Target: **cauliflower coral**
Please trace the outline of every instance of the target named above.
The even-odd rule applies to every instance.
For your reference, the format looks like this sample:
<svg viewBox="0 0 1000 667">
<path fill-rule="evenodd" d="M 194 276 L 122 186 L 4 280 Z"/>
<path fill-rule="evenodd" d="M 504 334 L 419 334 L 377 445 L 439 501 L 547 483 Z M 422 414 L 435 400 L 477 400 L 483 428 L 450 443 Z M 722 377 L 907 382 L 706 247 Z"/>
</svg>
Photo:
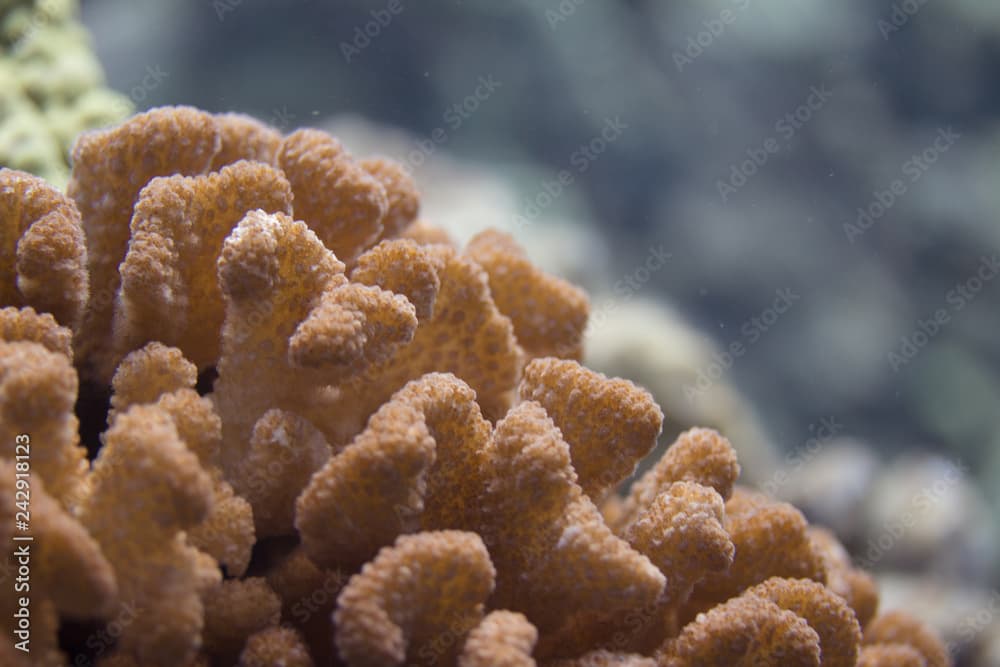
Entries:
<svg viewBox="0 0 1000 667">
<path fill-rule="evenodd" d="M 0 534 L 12 543 L 17 436 L 30 435 L 36 560 L 31 655 L 15 647 L 11 612 L 0 646 L 6 664 L 191 665 L 507 666 L 910 665 L 942 667 L 951 663 L 940 642 L 921 623 L 898 612 L 877 616 L 877 590 L 828 532 L 810 526 L 795 508 L 739 486 L 737 455 L 725 436 L 704 428 L 683 433 L 659 462 L 622 494 L 622 485 L 659 437 L 664 415 L 646 390 L 579 365 L 589 307 L 584 292 L 534 267 L 510 236 L 494 230 L 478 235 L 463 251 L 419 215 L 419 196 L 403 167 L 385 159 L 355 160 L 336 139 L 313 129 L 284 135 L 250 118 L 180 107 L 157 109 L 78 139 L 66 194 L 23 172 L 0 169 L 0 307 L 0 514 Z M 81 440 L 74 403 L 92 407 L 94 391 L 110 394 L 100 441 Z"/>
</svg>

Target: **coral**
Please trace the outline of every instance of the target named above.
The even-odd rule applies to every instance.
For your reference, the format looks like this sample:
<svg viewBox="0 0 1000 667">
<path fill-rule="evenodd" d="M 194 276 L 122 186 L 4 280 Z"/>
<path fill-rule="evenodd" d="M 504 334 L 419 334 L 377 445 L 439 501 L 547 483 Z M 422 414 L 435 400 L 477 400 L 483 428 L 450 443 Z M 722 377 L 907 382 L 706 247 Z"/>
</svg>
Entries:
<svg viewBox="0 0 1000 667">
<path fill-rule="evenodd" d="M 118 270 L 122 281 L 114 324 L 115 346 L 118 352 L 131 350 L 148 341 L 155 340 L 177 347 L 198 367 L 204 368 L 214 363 L 218 355 L 218 337 L 225 311 L 214 265 L 226 237 L 248 210 L 260 209 L 270 212 L 291 212 L 292 190 L 282 173 L 266 164 L 241 160 L 209 174 L 188 177 L 177 175 L 152 179 L 140 192 L 132 212 L 128 250 Z"/>
<path fill-rule="evenodd" d="M 927 667 L 927 662 L 920 652 L 908 644 L 880 643 L 863 647 L 856 667 Z"/>
<path fill-rule="evenodd" d="M 736 554 L 732 564 L 725 572 L 699 582 L 692 595 L 691 610 L 703 610 L 737 595 L 742 591 L 771 577 L 800 578 L 826 583 L 826 562 L 810 538 L 805 517 L 795 507 L 773 501 L 761 494 L 738 488 L 726 504 L 725 527 L 732 540 Z"/>
<path fill-rule="evenodd" d="M 865 626 L 863 642 L 866 646 L 888 644 L 905 644 L 914 648 L 922 655 L 928 667 L 945 667 L 950 664 L 948 653 L 937 637 L 924 625 L 904 612 L 893 611 L 878 616 Z"/>
<path fill-rule="evenodd" d="M 204 599 L 204 615 L 205 621 L 203 650 L 217 661 L 226 664 L 234 664 L 251 636 L 277 627 L 281 613 L 281 600 L 262 577 L 249 577 L 244 579 L 225 580 L 207 592 Z"/>
<path fill-rule="evenodd" d="M 720 495 L 712 489 L 693 482 L 678 481 L 669 485 L 624 533 L 625 538 L 633 548 L 646 555 L 662 572 L 670 574 L 665 595 L 669 601 L 675 602 L 686 599 L 694 585 L 712 573 L 718 574 L 727 571 L 733 564 L 735 549 L 730 536 L 724 528 L 724 504 Z"/>
<path fill-rule="evenodd" d="M 129 354 L 119 366 L 112 380 L 113 392 L 109 419 L 113 424 L 116 414 L 132 405 L 154 404 L 172 419 L 178 435 L 189 451 L 195 454 L 200 464 L 212 479 L 212 498 L 209 511 L 203 521 L 189 529 L 188 538 L 192 545 L 215 557 L 230 575 L 243 575 L 249 563 L 251 548 L 256 540 L 253 515 L 248 501 L 235 493 L 218 466 L 221 441 L 221 423 L 210 400 L 198 396 L 194 389 L 196 379 L 194 366 L 177 349 L 155 342 Z"/>
<path fill-rule="evenodd" d="M 2 284 L 0 320 L 0 425 L 5 443 L 30 432 L 40 554 L 36 630 L 46 663 L 60 664 L 60 628 L 91 612 L 116 633 L 95 661 L 109 665 L 588 665 L 820 665 L 885 664 L 917 655 L 929 665 L 950 664 L 937 638 L 906 615 L 877 615 L 878 591 L 831 534 L 809 525 L 797 509 L 736 485 L 741 469 L 730 441 L 712 429 L 689 429 L 627 490 L 621 486 L 655 447 L 665 416 L 647 390 L 580 365 L 589 306 L 583 292 L 534 268 L 509 236 L 489 230 L 460 250 L 429 222 L 417 220 L 420 199 L 404 168 L 384 159 L 353 159 L 335 139 L 313 129 L 282 135 L 249 117 L 177 107 L 155 110 L 78 140 L 68 198 L 33 178 L 6 171 L 5 210 L 16 212 L 3 239 L 11 259 L 24 249 L 57 248 L 66 261 L 60 290 L 25 290 L 19 263 Z M 95 387 L 110 394 L 107 422 L 91 465 L 81 445 L 73 403 Z M 0 471 L 13 466 L 10 446 L 0 451 Z"/>
<path fill-rule="evenodd" d="M 494 569 L 482 540 L 475 534 L 456 531 L 442 531 L 400 537 L 392 547 L 386 547 L 349 582 L 340 596 L 335 616 L 337 648 L 348 663 L 368 666 L 410 664 L 433 665 L 447 663 L 470 629 L 478 624 L 482 617 L 484 604 L 494 586 Z"/>
<path fill-rule="evenodd" d="M 0 300 L 7 304 L 33 307 L 38 311 L 50 313 L 61 324 L 74 329 L 79 326 L 88 293 L 87 257 L 80 215 L 74 202 L 40 178 L 20 171 L 0 167 L 0 218 L 3 226 L 0 237 Z"/>
<path fill-rule="evenodd" d="M 86 371 L 108 381 L 115 365 L 111 356 L 113 311 L 122 280 L 119 270 L 128 246 L 133 207 L 141 190 L 156 176 L 197 174 L 206 171 L 220 147 L 219 131 L 211 115 L 188 108 L 164 108 L 134 117 L 118 127 L 83 134 L 75 142 L 72 155 L 73 167 L 67 193 L 77 202 L 86 236 L 91 295 L 78 338 L 77 347 L 92 366 Z"/>
<path fill-rule="evenodd" d="M 741 393 L 727 373 L 706 383 L 706 373 L 721 353 L 676 307 L 659 297 L 645 296 L 641 291 L 624 300 L 612 293 L 593 294 L 594 314 L 587 332 L 584 362 L 589 366 L 606 374 L 629 378 L 649 390 L 660 405 L 669 407 L 659 450 L 646 460 L 647 464 L 656 462 L 666 445 L 682 432 L 694 426 L 710 427 L 726 434 L 736 449 L 741 463 L 741 480 L 751 485 L 769 482 L 781 461 L 776 446 L 766 432 L 749 398 Z M 609 276 L 603 284 L 613 283 Z"/>
<path fill-rule="evenodd" d="M 521 400 L 538 402 L 552 419 L 570 446 L 573 467 L 582 490 L 591 498 L 601 499 L 621 481 L 634 472 L 637 462 L 651 451 L 662 428 L 663 414 L 649 394 L 626 380 L 612 379 L 589 370 L 572 361 L 547 358 L 534 360 L 526 366 L 519 390 Z"/>
<path fill-rule="evenodd" d="M 294 413 L 272 408 L 264 413 L 254 425 L 250 440 L 250 448 L 244 459 L 238 462 L 233 479 L 237 492 L 251 504 L 256 533 L 258 538 L 294 534 L 295 501 L 314 473 L 326 463 L 332 452 L 324 437 L 309 421 Z"/>
<path fill-rule="evenodd" d="M 856 662 L 861 635 L 860 626 L 853 610 L 849 607 L 844 599 L 820 583 L 803 579 L 792 579 L 772 578 L 745 591 L 746 595 L 756 595 L 769 600 L 783 609 L 790 611 L 805 619 L 818 634 L 820 651 L 824 665 L 830 667 L 852 667 Z"/>
<path fill-rule="evenodd" d="M 299 633 L 292 628 L 278 627 L 273 627 L 256 632 L 247 639 L 245 647 L 239 657 L 238 667 L 271 667 L 278 664 L 284 667 L 313 667 L 314 663 Z"/>
<path fill-rule="evenodd" d="M 31 307 L 18 308 L 14 307 L 0 308 L 0 340 L 11 342 L 20 341 L 38 343 L 50 351 L 61 354 L 71 360 L 73 356 L 72 343 L 72 332 L 68 329 L 59 325 L 51 314 L 45 313 L 38 313 Z"/>
<path fill-rule="evenodd" d="M 220 147 L 213 160 L 211 170 L 216 171 L 230 164 L 243 160 L 272 164 L 283 139 L 280 132 L 249 116 L 235 113 L 216 114 L 215 119 L 220 135 Z"/>
<path fill-rule="evenodd" d="M 879 591 L 874 578 L 866 572 L 852 566 L 848 552 L 832 533 L 823 527 L 809 526 L 808 533 L 814 549 L 820 553 L 825 562 L 827 585 L 831 590 L 842 597 L 854 611 L 859 623 L 863 628 L 875 616 L 879 603 Z"/>
<path fill-rule="evenodd" d="M 120 647 L 134 654 L 144 665 L 177 665 L 193 658 L 200 647 L 204 615 L 201 594 L 219 576 L 214 561 L 184 544 L 183 531 L 201 522 L 209 511 L 212 490 L 211 481 L 179 437 L 170 417 L 157 407 L 139 405 L 118 416 L 106 434 L 104 446 L 94 464 L 92 492 L 83 500 L 79 517 L 113 567 L 119 588 L 118 604 L 139 607 L 138 617 L 121 632 Z"/>
<path fill-rule="evenodd" d="M 132 105 L 128 99 L 104 87 L 103 72 L 90 46 L 89 37 L 77 20 L 77 0 L 14 0 L 0 3 L 0 165 L 28 171 L 61 186 L 67 179 L 69 149 L 78 134 L 84 130 L 119 121 L 130 112 Z"/>
<path fill-rule="evenodd" d="M 468 255 L 484 268 L 490 277 L 490 288 L 499 309 L 510 318 L 519 342 L 530 357 L 554 356 L 579 359 L 583 353 L 582 339 L 589 312 L 589 303 L 585 294 L 579 289 L 560 279 L 546 275 L 528 260 L 523 250 L 510 235 L 494 230 L 487 230 L 472 238 L 467 247 Z"/>
<path fill-rule="evenodd" d="M 783 609 L 773 602 L 755 595 L 748 595 L 733 598 L 700 615 L 683 629 L 677 638 L 669 640 L 659 658 L 659 664 L 665 667 L 684 667 L 698 665 L 761 665 L 789 667 L 818 667 L 820 663 L 820 641 L 816 632 L 805 619 L 788 610 Z"/>
<path fill-rule="evenodd" d="M 65 660 L 58 647 L 56 613 L 73 618 L 102 618 L 108 615 L 117 597 L 117 584 L 111 568 L 97 544 L 80 523 L 46 492 L 43 482 L 36 476 L 15 476 L 24 469 L 11 461 L 0 460 L 0 538 L 6 544 L 13 544 L 29 551 L 27 572 L 31 587 L 14 589 L 31 596 L 29 608 L 31 613 L 30 640 L 32 664 L 59 665 Z M 18 617 L 14 614 L 16 596 L 4 595 L 0 605 L 4 612 L 5 639 L 13 636 Z M 32 539 L 30 543 L 14 541 L 15 516 L 29 516 Z M 4 660 L 4 665 L 19 665 L 27 662 L 19 658 Z M 25 505 L 30 507 L 29 513 L 22 512 Z"/>
<path fill-rule="evenodd" d="M 51 495 L 68 508 L 74 508 L 84 493 L 88 466 L 85 449 L 78 446 L 77 421 L 73 408 L 77 393 L 77 377 L 69 359 L 63 354 L 49 350 L 40 343 L 26 341 L 0 342 L 0 436 L 3 440 L 0 456 L 13 460 L 19 434 L 26 434 L 31 438 L 30 451 L 32 468 L 51 490 Z"/>
<path fill-rule="evenodd" d="M 458 667 L 535 667 L 536 663 L 531 654 L 537 640 L 537 630 L 522 614 L 500 610 L 489 613 L 475 628 L 470 631 L 458 660 Z"/>
<path fill-rule="evenodd" d="M 376 241 L 383 234 L 382 219 L 389 210 L 389 200 L 381 181 L 353 159 L 336 139 L 318 130 L 305 129 L 294 132 L 284 140 L 278 153 L 277 163 L 288 177 L 295 195 L 297 217 L 307 223 L 325 245 L 346 263 L 352 263 L 362 250 Z"/>
<path fill-rule="evenodd" d="M 617 653 L 601 649 L 590 652 L 578 658 L 554 661 L 549 663 L 550 667 L 655 667 L 656 663 L 654 659 L 637 654 L 627 653 Z"/>
</svg>

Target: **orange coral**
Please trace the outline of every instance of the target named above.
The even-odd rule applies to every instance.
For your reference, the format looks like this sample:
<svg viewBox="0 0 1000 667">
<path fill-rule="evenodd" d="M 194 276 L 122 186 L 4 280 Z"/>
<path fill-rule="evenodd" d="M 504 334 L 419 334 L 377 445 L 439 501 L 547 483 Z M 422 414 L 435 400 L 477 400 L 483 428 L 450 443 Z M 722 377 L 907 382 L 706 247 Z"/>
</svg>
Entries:
<svg viewBox="0 0 1000 667">
<path fill-rule="evenodd" d="M 349 264 L 368 246 L 377 240 L 383 233 L 382 220 L 389 210 L 389 200 L 382 183 L 363 166 L 355 162 L 338 140 L 318 130 L 305 129 L 294 132 L 285 138 L 278 151 L 277 162 L 290 181 L 295 197 L 294 211 L 296 218 L 307 222 L 326 247 Z M 390 182 L 394 179 L 385 171 Z"/>
<path fill-rule="evenodd" d="M 265 164 L 241 160 L 212 173 L 190 177 L 177 175 L 152 179 L 140 192 L 132 214 L 128 250 L 119 269 L 122 281 L 114 325 L 116 353 L 123 354 L 153 339 L 177 347 L 199 368 L 210 366 L 217 360 L 219 334 L 224 316 L 224 303 L 217 283 L 215 265 L 225 239 L 247 211 L 259 209 L 268 212 L 291 212 L 292 189 L 280 171 Z"/>
<path fill-rule="evenodd" d="M 856 667 L 928 667 L 928 663 L 920 652 L 908 644 L 884 643 L 867 645 L 861 650 Z"/>
<path fill-rule="evenodd" d="M 0 305 L 32 306 L 41 312 L 51 313 L 60 324 L 75 329 L 80 323 L 89 291 L 89 277 L 86 269 L 87 255 L 80 213 L 73 201 L 38 177 L 15 170 L 0 167 L 0 283 Z"/>
<path fill-rule="evenodd" d="M 715 490 L 692 482 L 679 481 L 668 486 L 626 531 L 623 537 L 636 549 L 647 556 L 663 573 L 669 573 L 667 599 L 672 605 L 685 600 L 695 584 L 707 576 L 724 572 L 731 567 L 736 552 L 730 536 L 724 528 L 724 507 L 722 499 Z"/>
<path fill-rule="evenodd" d="M 726 571 L 710 578 L 703 579 L 696 585 L 693 597 L 693 610 L 704 609 L 737 595 L 747 588 L 772 577 L 804 578 L 826 583 L 826 564 L 822 555 L 814 546 L 807 531 L 808 525 L 802 513 L 790 505 L 769 500 L 765 496 L 738 487 L 726 504 L 726 528 L 737 551 L 732 566 Z"/>
<path fill-rule="evenodd" d="M 740 471 L 735 452 L 728 440 L 712 429 L 695 428 L 680 434 L 661 459 L 634 484 L 618 514 L 616 529 L 623 532 L 641 513 L 669 484 L 679 481 L 689 481 L 714 488 L 724 500 L 728 500 Z"/>
<path fill-rule="evenodd" d="M 951 664 L 947 650 L 938 637 L 924 624 L 903 612 L 893 611 L 882 614 L 871 621 L 864 629 L 863 643 L 867 646 L 877 646 L 887 644 L 906 644 L 917 650 L 926 662 L 927 667 L 946 667 Z"/>
<path fill-rule="evenodd" d="M 539 271 L 508 234 L 485 231 L 460 252 L 433 224 L 417 219 L 421 201 L 409 173 L 391 160 L 352 158 L 338 141 L 315 129 L 282 134 L 250 117 L 180 107 L 154 110 L 77 141 L 69 199 L 31 176 L 0 170 L 1 251 L 8 257 L 0 330 L 0 438 L 31 432 L 37 503 L 39 600 L 32 614 L 39 664 L 61 664 L 59 624 L 91 611 L 116 620 L 136 609 L 97 664 L 478 665 L 812 665 L 951 664 L 940 642 L 918 622 L 899 614 L 877 615 L 878 591 L 832 535 L 809 525 L 796 509 L 735 486 L 740 468 L 728 439 L 709 429 L 690 429 L 621 498 L 615 490 L 656 443 L 664 416 L 646 390 L 579 365 L 589 306 L 581 290 Z M 75 364 L 97 393 L 112 384 L 110 423 L 92 469 L 77 442 Z"/>
<path fill-rule="evenodd" d="M 870 574 L 852 566 L 850 556 L 834 535 L 826 529 L 816 526 L 810 526 L 808 532 L 814 546 L 823 556 L 826 564 L 827 586 L 834 592 L 842 597 L 854 611 L 859 623 L 863 628 L 875 616 L 879 602 L 879 597 L 876 582 Z"/>
<path fill-rule="evenodd" d="M 336 614 L 336 643 L 341 655 L 349 664 L 363 666 L 417 664 L 427 665 L 447 664 L 461 646 L 464 636 L 482 620 L 484 603 L 492 590 L 494 571 L 485 547 L 478 535 L 456 531 L 442 531 L 400 537 L 392 547 L 387 547 L 357 575 L 353 577 L 339 598 Z"/>
<path fill-rule="evenodd" d="M 852 610 L 842 598 L 820 583 L 802 579 L 784 579 L 775 577 L 747 590 L 746 594 L 760 596 L 773 602 L 780 607 L 804 618 L 817 633 L 824 667 L 853 667 L 857 659 L 861 635 L 859 624 Z"/>
<path fill-rule="evenodd" d="M 701 665 L 718 665 L 774 667 L 818 667 L 820 663 L 820 640 L 815 630 L 802 618 L 768 600 L 754 595 L 733 598 L 703 614 L 683 629 L 677 638 L 670 640 L 665 646 L 658 663 L 663 667 L 693 667 Z"/>
<path fill-rule="evenodd" d="M 250 439 L 250 448 L 244 459 L 238 462 L 233 480 L 239 494 L 249 502 L 253 509 L 253 519 L 258 538 L 294 534 L 294 523 L 295 503 L 301 492 L 309 482 L 312 475 L 326 463 L 332 452 L 322 435 L 309 421 L 288 411 L 273 409 L 263 414 L 255 424 Z"/>
<path fill-rule="evenodd" d="M 193 658 L 200 646 L 203 617 L 201 594 L 220 574 L 183 541 L 182 531 L 200 523 L 209 511 L 212 483 L 199 465 L 197 459 L 181 442 L 170 416 L 153 406 L 134 406 L 118 416 L 105 437 L 105 444 L 94 465 L 93 489 L 81 505 L 80 520 L 97 541 L 114 570 L 119 586 L 119 606 L 132 605 L 141 609 L 134 621 L 123 630 L 119 641 L 122 649 L 133 654 L 142 664 L 177 665 Z"/>
<path fill-rule="evenodd" d="M 435 442 L 429 432 L 427 421 L 434 420 L 443 407 L 450 412 L 458 397 L 432 382 L 425 382 L 428 392 L 408 387 L 387 403 L 371 418 L 365 431 L 315 475 L 298 500 L 296 525 L 306 550 L 314 561 L 322 565 L 344 564 L 354 566 L 362 564 L 402 532 L 410 532 L 418 526 L 417 519 L 422 510 L 426 471 L 435 459 Z M 450 425 L 452 431 L 462 432 Z"/>
<path fill-rule="evenodd" d="M 494 611 L 486 616 L 468 635 L 458 660 L 458 667 L 535 667 L 536 663 L 531 654 L 537 639 L 537 630 L 522 614 L 506 611 Z"/>
<path fill-rule="evenodd" d="M 11 342 L 20 341 L 38 343 L 50 351 L 62 354 L 68 359 L 73 359 L 72 340 L 72 332 L 67 328 L 59 325 L 51 314 L 45 313 L 38 313 L 31 307 L 18 308 L 12 307 L 0 309 L 0 340 Z"/>
<path fill-rule="evenodd" d="M 219 148 L 213 159 L 211 170 L 216 172 L 225 166 L 241 160 L 250 160 L 274 165 L 277 152 L 282 141 L 282 136 L 277 130 L 247 115 L 235 113 L 225 113 L 214 116 L 219 131 L 220 139 Z"/>
<path fill-rule="evenodd" d="M 615 653 L 604 649 L 600 649 L 586 654 L 578 658 L 555 661 L 548 663 L 549 667 L 655 667 L 656 661 L 651 658 L 636 654 Z"/>
<path fill-rule="evenodd" d="M 239 658 L 238 667 L 272 667 L 276 665 L 283 667 L 313 667 L 314 663 L 299 633 L 295 629 L 284 627 L 272 627 L 257 632 L 249 637 Z"/>
<path fill-rule="evenodd" d="M 302 222 L 296 222 L 281 213 L 270 215 L 258 210 L 247 215 L 225 242 L 219 261 L 219 276 L 227 307 L 216 395 L 225 435 L 224 467 L 231 473 L 246 451 L 253 423 L 271 407 L 299 411 L 322 401 L 327 384 L 362 369 L 411 337 L 416 324 L 412 306 L 405 299 L 380 290 L 349 283 L 342 264 Z"/>
<path fill-rule="evenodd" d="M 118 593 L 113 571 L 96 543 L 83 527 L 48 494 L 42 481 L 34 476 L 17 476 L 14 462 L 0 460 L 0 542 L 14 546 L 11 562 L 20 564 L 18 582 L 26 582 L 28 587 L 8 582 L 14 590 L 0 597 L 5 637 L 17 637 L 18 641 L 29 639 L 30 655 L 12 651 L 12 657 L 5 656 L 0 646 L 2 664 L 11 666 L 25 664 L 40 665 L 65 665 L 65 659 L 58 647 L 58 613 L 72 618 L 98 618 L 106 616 L 111 610 Z M 30 625 L 26 637 L 14 633 L 20 618 L 14 611 L 24 604 L 17 599 L 22 595 L 29 599 Z M 25 538 L 25 532 L 14 533 L 15 517 L 30 519 L 30 541 L 13 541 Z"/>
<path fill-rule="evenodd" d="M 51 490 L 52 495 L 67 508 L 74 508 L 85 492 L 88 467 L 85 449 L 79 446 L 78 423 L 73 408 L 77 393 L 77 375 L 66 355 L 50 350 L 35 341 L 0 342 L 0 443 L 0 458 L 14 459 L 16 443 L 24 442 L 23 434 L 29 437 L 28 448 L 21 452 L 30 454 L 32 468 Z"/>
<path fill-rule="evenodd" d="M 573 466 L 583 491 L 592 498 L 600 499 L 632 473 L 638 462 L 652 450 L 662 429 L 663 414 L 649 393 L 626 380 L 609 378 L 585 368 L 573 361 L 550 358 L 532 360 L 525 369 L 519 392 L 521 399 L 538 402 L 552 419 L 570 447 Z"/>
<path fill-rule="evenodd" d="M 489 451 L 487 492 L 481 503 L 484 538 L 490 548 L 499 573 L 495 603 L 505 608 L 523 610 L 542 633 L 557 629 L 575 610 L 600 610 L 612 613 L 644 607 L 656 600 L 664 589 L 665 576 L 647 559 L 610 531 L 593 502 L 582 493 L 571 466 L 569 448 L 539 404 L 527 401 L 514 408 L 497 425 Z"/>
<path fill-rule="evenodd" d="M 378 240 L 396 237 L 414 221 L 419 213 L 420 199 L 415 183 L 402 165 L 391 160 L 375 158 L 360 160 L 359 165 L 382 185 L 387 195 L 388 209 L 382 220 L 382 228 Z"/>
<path fill-rule="evenodd" d="M 154 342 L 125 356 L 112 380 L 113 393 L 109 420 L 131 405 L 153 403 L 171 417 L 179 437 L 189 450 L 197 456 L 200 464 L 211 477 L 213 488 L 211 507 L 205 519 L 187 532 L 191 544 L 211 555 L 232 575 L 242 575 L 249 564 L 251 550 L 255 541 L 254 522 L 250 505 L 245 499 L 235 494 L 219 467 L 219 456 L 221 441 L 221 422 L 210 400 L 198 396 L 194 389 L 196 377 L 194 366 L 176 349 Z"/>
<path fill-rule="evenodd" d="M 204 600 L 204 651 L 218 661 L 227 664 L 234 664 L 251 636 L 277 626 L 281 615 L 281 600 L 262 577 L 249 577 L 241 580 L 225 580 L 205 593 Z"/>
<path fill-rule="evenodd" d="M 585 293 L 565 281 L 545 274 L 531 263 L 510 235 L 494 230 L 479 233 L 469 243 L 465 253 L 484 268 L 490 277 L 490 287 L 498 308 L 511 319 L 519 342 L 531 357 L 553 356 L 580 359 L 583 351 L 583 335 L 589 314 L 589 301 Z"/>
<path fill-rule="evenodd" d="M 85 133 L 78 138 L 72 152 L 73 169 L 67 191 L 79 208 L 86 237 L 91 295 L 77 342 L 82 359 L 101 377 L 109 379 L 113 368 L 110 363 L 112 313 L 120 282 L 118 267 L 126 255 L 133 205 L 141 189 L 154 177 L 175 174 L 199 174 L 208 169 L 220 147 L 219 129 L 210 114 L 186 107 L 167 107 L 141 114 L 115 128 Z"/>
<path fill-rule="evenodd" d="M 167 346 L 159 342 L 152 342 L 124 358 L 117 368 L 112 380 L 113 395 L 110 400 L 112 411 L 108 419 L 113 419 L 114 413 L 127 409 L 130 405 L 155 402 L 160 396 L 179 390 L 194 387 L 197 379 L 197 368 L 185 358 L 181 350 Z"/>
</svg>

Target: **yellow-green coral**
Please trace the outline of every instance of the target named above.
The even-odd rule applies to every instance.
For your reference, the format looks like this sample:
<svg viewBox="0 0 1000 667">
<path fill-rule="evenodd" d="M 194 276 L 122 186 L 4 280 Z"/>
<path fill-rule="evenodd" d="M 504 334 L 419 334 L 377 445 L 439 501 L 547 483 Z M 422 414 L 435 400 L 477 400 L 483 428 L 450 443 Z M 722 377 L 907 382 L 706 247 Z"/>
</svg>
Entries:
<svg viewBox="0 0 1000 667">
<path fill-rule="evenodd" d="M 132 104 L 126 97 L 105 88 L 102 69 L 92 51 L 87 32 L 77 21 L 78 6 L 76 0 L 5 0 L 0 6 L 0 165 L 31 172 L 62 186 L 68 177 L 69 150 L 77 135 L 85 130 L 119 121 L 132 110 Z"/>
</svg>

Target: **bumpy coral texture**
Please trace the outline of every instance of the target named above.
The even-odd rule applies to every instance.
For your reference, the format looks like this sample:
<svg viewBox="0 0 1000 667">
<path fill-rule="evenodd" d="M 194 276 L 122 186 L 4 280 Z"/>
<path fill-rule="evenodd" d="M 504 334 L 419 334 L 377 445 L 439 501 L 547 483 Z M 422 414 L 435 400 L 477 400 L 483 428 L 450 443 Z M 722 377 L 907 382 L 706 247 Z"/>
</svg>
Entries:
<svg viewBox="0 0 1000 667">
<path fill-rule="evenodd" d="M 238 667 L 271 667 L 278 665 L 285 667 L 313 667 L 314 663 L 301 635 L 295 629 L 283 627 L 271 627 L 255 633 L 249 637 L 239 658 Z"/>
<path fill-rule="evenodd" d="M 54 352 L 37 342 L 16 339 L 10 342 L 0 340 L 0 439 L 0 457 L 14 459 L 19 434 L 27 434 L 33 443 L 30 449 L 32 470 L 51 488 L 51 495 L 68 508 L 75 508 L 84 494 L 88 482 L 86 477 L 88 468 L 85 450 L 78 445 L 78 422 L 73 410 L 78 385 L 76 373 L 69 359 L 62 353 Z"/>
<path fill-rule="evenodd" d="M 133 210 L 128 250 L 119 269 L 122 281 L 114 327 L 116 350 L 125 352 L 153 339 L 180 348 L 195 365 L 202 368 L 213 364 L 218 355 L 218 337 L 225 311 L 214 268 L 224 240 L 248 210 L 260 209 L 270 212 L 291 212 L 291 187 L 280 172 L 266 164 L 241 160 L 209 174 L 187 177 L 178 175 L 153 179 L 141 192 Z"/>
<path fill-rule="evenodd" d="M 154 177 L 175 174 L 198 174 L 207 170 L 220 145 L 218 128 L 211 115 L 189 108 L 164 108 L 140 115 L 115 128 L 82 134 L 73 148 L 73 167 L 68 192 L 79 208 L 86 237 L 91 294 L 78 337 L 78 345 L 88 361 L 87 372 L 107 381 L 113 370 L 111 327 L 115 304 L 122 281 L 119 268 L 128 247 L 133 207 L 140 191 Z"/>
<path fill-rule="evenodd" d="M 184 543 L 183 531 L 202 522 L 210 507 L 211 480 L 179 437 L 172 420 L 164 411 L 152 406 L 134 406 L 118 417 L 107 433 L 105 445 L 94 465 L 92 493 L 83 501 L 79 518 L 101 547 L 119 582 L 119 606 L 131 605 L 139 609 L 136 619 L 121 632 L 120 644 L 145 664 L 175 666 L 193 658 L 200 647 L 204 616 L 201 594 L 220 577 L 213 561 Z"/>
<path fill-rule="evenodd" d="M 537 640 L 538 632 L 522 614 L 500 610 L 488 614 L 477 627 L 470 632 L 458 660 L 458 667 L 535 667 L 536 663 L 531 654 Z"/>
<path fill-rule="evenodd" d="M 88 294 L 87 256 L 80 214 L 74 202 L 41 179 L 23 172 L 2 168 L 0 172 L 0 299 L 5 304 L 34 306 L 38 311 L 51 313 L 60 323 L 72 328 L 79 326 Z"/>
<path fill-rule="evenodd" d="M 401 537 L 352 578 L 340 596 L 335 621 L 337 625 L 336 642 L 341 655 L 352 664 L 373 666 L 411 664 L 432 665 L 448 662 L 471 628 L 476 626 L 482 618 L 484 603 L 493 589 L 494 570 L 485 547 L 478 535 L 456 531 L 442 531 Z"/>
<path fill-rule="evenodd" d="M 656 444 L 665 417 L 648 392 L 626 380 L 606 377 L 580 365 L 589 306 L 582 291 L 533 267 L 511 236 L 490 230 L 460 250 L 430 221 L 418 220 L 420 198 L 407 170 L 387 158 L 354 159 L 336 139 L 314 129 L 282 134 L 250 117 L 178 107 L 154 110 L 76 141 L 68 196 L 21 172 L 0 171 L 0 307 L 0 541 L 11 541 L 16 435 L 30 432 L 37 600 L 33 602 L 34 664 L 59 665 L 80 657 L 99 665 L 332 665 L 553 666 L 860 665 L 951 664 L 937 637 L 905 613 L 878 614 L 878 591 L 832 535 L 812 525 L 793 507 L 736 486 L 740 467 L 730 441 L 711 429 L 691 429 L 628 490 L 622 485 Z M 111 393 L 103 434 L 80 436 L 74 404 L 93 405 L 95 395 Z M 82 627 L 101 631 L 101 650 L 70 645 Z M 4 634 L 0 663 L 27 665 Z M 1 610 L 12 620 L 12 601 L 4 595 Z"/>
</svg>

